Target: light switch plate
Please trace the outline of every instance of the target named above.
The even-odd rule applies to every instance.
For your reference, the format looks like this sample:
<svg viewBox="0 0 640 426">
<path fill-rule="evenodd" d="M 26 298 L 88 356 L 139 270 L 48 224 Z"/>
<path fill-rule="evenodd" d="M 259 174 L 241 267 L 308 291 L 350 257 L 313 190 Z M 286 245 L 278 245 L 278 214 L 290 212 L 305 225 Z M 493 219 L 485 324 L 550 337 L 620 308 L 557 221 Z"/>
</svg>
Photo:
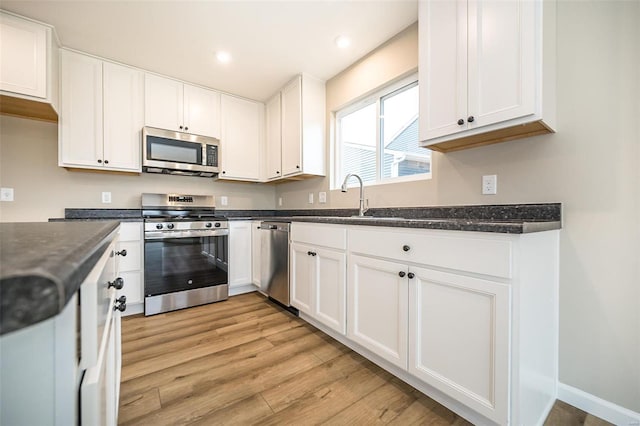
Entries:
<svg viewBox="0 0 640 426">
<path fill-rule="evenodd" d="M 308 204 L 313 204 L 314 200 L 314 196 L 313 193 L 309 193 L 308 196 Z"/>
<path fill-rule="evenodd" d="M 0 188 L 0 201 L 5 201 L 9 202 L 14 201 L 14 188 Z"/>
<path fill-rule="evenodd" d="M 493 195 L 497 194 L 497 175 L 484 175 L 482 178 L 482 194 L 487 195 Z"/>
<path fill-rule="evenodd" d="M 326 192 L 319 192 L 318 197 L 319 204 L 320 203 L 326 203 Z"/>
<path fill-rule="evenodd" d="M 228 197 L 226 196 L 221 196 L 220 198 L 220 202 L 222 206 L 227 206 L 228 204 Z"/>
<path fill-rule="evenodd" d="M 278 199 L 278 206 L 280 206 L 280 208 L 283 204 L 283 199 L 284 198 L 280 197 Z"/>
<path fill-rule="evenodd" d="M 109 204 L 107 203 L 111 203 L 111 192 L 102 192 L 102 203 Z"/>
</svg>

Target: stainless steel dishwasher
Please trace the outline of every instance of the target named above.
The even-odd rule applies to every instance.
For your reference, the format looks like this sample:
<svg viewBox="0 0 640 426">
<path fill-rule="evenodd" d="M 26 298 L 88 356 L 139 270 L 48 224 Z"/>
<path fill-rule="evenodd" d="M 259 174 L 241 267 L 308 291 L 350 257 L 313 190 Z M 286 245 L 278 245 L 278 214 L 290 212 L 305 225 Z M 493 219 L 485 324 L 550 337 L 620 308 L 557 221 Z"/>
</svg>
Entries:
<svg viewBox="0 0 640 426">
<path fill-rule="evenodd" d="M 267 221 L 262 221 L 260 227 L 266 234 L 262 236 L 261 265 L 261 287 L 268 296 L 286 307 L 290 307 L 289 266 L 289 239 L 290 223 Z"/>
</svg>

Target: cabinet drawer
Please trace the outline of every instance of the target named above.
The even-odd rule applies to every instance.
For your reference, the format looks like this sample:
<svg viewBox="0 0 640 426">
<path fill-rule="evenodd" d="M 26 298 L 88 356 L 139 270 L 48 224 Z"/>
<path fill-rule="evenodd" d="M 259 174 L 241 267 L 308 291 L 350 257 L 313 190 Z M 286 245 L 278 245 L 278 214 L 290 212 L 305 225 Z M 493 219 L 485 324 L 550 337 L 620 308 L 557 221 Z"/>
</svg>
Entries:
<svg viewBox="0 0 640 426">
<path fill-rule="evenodd" d="M 300 242 L 320 246 L 344 250 L 346 249 L 347 234 L 346 227 L 333 225 L 319 224 L 311 224 L 296 222 L 291 226 L 291 237 L 292 241 Z"/>
<path fill-rule="evenodd" d="M 483 235 L 471 235 L 467 232 L 459 232 L 457 236 L 444 231 L 404 230 L 399 230 L 387 228 L 355 227 L 350 229 L 349 236 L 349 247 L 351 252 L 364 254 L 393 259 L 403 262 L 407 262 L 506 278 L 512 278 L 511 264 L 512 250 L 511 241 L 497 236 L 493 238 Z"/>
<path fill-rule="evenodd" d="M 119 236 L 120 234 L 120 241 L 142 241 L 142 222 L 121 222 L 120 225 Z"/>
</svg>

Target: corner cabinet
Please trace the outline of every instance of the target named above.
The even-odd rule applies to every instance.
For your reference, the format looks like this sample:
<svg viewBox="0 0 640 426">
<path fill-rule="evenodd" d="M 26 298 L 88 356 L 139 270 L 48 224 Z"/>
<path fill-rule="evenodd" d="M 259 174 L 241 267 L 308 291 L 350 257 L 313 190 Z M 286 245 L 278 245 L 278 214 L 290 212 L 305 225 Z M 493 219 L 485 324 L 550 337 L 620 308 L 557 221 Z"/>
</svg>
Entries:
<svg viewBox="0 0 640 426">
<path fill-rule="evenodd" d="M 555 119 L 555 2 L 551 0 L 516 0 L 512 1 L 482 0 L 470 2 L 458 0 L 453 1 L 421 0 L 419 6 L 420 139 L 422 146 L 438 151 L 446 152 L 536 135 L 554 132 Z"/>
<path fill-rule="evenodd" d="M 212 137 L 220 140 L 220 93 L 215 91 L 186 84 L 179 81 L 146 73 L 145 78 L 145 125 L 158 128 Z"/>
<path fill-rule="evenodd" d="M 293 178 L 297 179 L 316 176 L 324 176 L 326 172 L 325 157 L 325 127 L 326 117 L 325 82 L 303 73 L 292 80 L 267 103 L 267 180 L 275 180 L 283 178 Z"/>
<path fill-rule="evenodd" d="M 0 74 L 0 113 L 4 114 L 54 122 L 58 121 L 58 48 L 55 40 L 54 31 L 52 27 L 4 11 L 0 11 Z"/>
<path fill-rule="evenodd" d="M 293 223 L 291 230 L 291 245 L 290 249 L 291 305 L 333 330 L 343 335 L 346 331 L 346 227 L 331 225 Z"/>
<path fill-rule="evenodd" d="M 264 104 L 230 95 L 222 94 L 221 99 L 221 114 L 222 118 L 221 141 L 221 169 L 219 179 L 260 182 L 262 175 L 262 154 L 264 139 Z"/>
<path fill-rule="evenodd" d="M 102 61 L 93 57 L 66 50 L 61 50 L 61 119 L 59 123 L 59 165 L 65 167 L 117 171 L 141 172 L 141 129 L 144 124 L 143 101 L 143 73 L 128 67 Z"/>
</svg>

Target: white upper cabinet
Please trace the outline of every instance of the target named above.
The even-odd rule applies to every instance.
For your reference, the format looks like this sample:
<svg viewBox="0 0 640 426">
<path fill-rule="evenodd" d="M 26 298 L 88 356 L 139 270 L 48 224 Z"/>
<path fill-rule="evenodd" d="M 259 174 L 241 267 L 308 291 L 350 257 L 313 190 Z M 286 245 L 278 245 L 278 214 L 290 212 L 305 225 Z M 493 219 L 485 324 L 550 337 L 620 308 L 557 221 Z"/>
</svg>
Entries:
<svg viewBox="0 0 640 426">
<path fill-rule="evenodd" d="M 140 132 L 143 125 L 143 73 L 134 69 L 101 61 L 93 57 L 65 50 L 61 50 L 61 118 L 59 124 L 59 165 L 66 167 L 137 172 L 141 172 L 141 143 Z"/>
<path fill-rule="evenodd" d="M 298 75 L 270 100 L 267 106 L 267 179 L 272 180 L 282 178 L 325 176 L 325 123 L 326 117 L 325 104 L 325 83 L 321 80 L 305 75 Z M 280 127 L 277 131 L 277 119 L 280 119 Z M 279 163 L 281 168 L 276 168 Z"/>
<path fill-rule="evenodd" d="M 221 154 L 221 171 L 218 178 L 222 179 L 252 181 L 261 181 L 261 166 L 264 135 L 264 104 L 224 94 L 221 97 L 221 110 L 222 124 L 220 144 Z"/>
<path fill-rule="evenodd" d="M 423 145 L 435 150 L 446 152 L 523 137 L 553 132 L 555 109 L 555 89 L 554 74 L 551 70 L 554 63 L 555 15 L 553 2 L 519 0 L 509 1 L 484 0 L 472 1 L 426 1 L 419 2 L 420 57 L 419 61 L 420 95 L 420 138 Z"/>
<path fill-rule="evenodd" d="M 13 99 L 5 99 L 0 104 L 0 112 L 12 115 L 18 115 L 52 121 L 57 121 L 58 84 L 58 50 L 54 40 L 52 27 L 25 19 L 0 10 L 0 93 Z M 37 101 L 37 105 L 28 101 Z"/>
<path fill-rule="evenodd" d="M 150 74 L 145 74 L 145 122 L 147 126 L 208 136 L 220 139 L 220 93 L 186 84 L 179 81 Z"/>
<path fill-rule="evenodd" d="M 265 115 L 266 127 L 266 176 L 267 180 L 277 179 L 282 177 L 282 134 L 281 111 L 281 94 L 278 93 L 266 102 L 266 111 Z"/>
<path fill-rule="evenodd" d="M 109 161 L 105 167 L 127 170 L 139 171 L 141 162 L 141 131 L 144 124 L 144 73 L 121 65 L 104 62 L 103 67 L 103 106 L 104 128 L 104 145 L 103 149 L 105 161 Z"/>
</svg>

